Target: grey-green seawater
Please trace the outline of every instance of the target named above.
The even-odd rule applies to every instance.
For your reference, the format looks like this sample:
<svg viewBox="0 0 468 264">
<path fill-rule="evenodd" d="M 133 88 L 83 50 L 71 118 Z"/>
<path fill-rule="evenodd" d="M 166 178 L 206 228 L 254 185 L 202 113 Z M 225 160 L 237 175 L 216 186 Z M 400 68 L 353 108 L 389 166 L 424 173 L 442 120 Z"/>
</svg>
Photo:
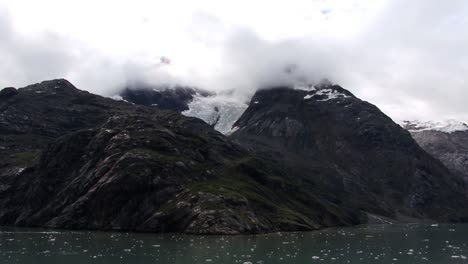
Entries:
<svg viewBox="0 0 468 264">
<path fill-rule="evenodd" d="M 281 233 L 253 236 L 196 236 L 173 234 L 152 234 L 74 231 L 58 231 L 38 229 L 22 229 L 0 228 L 0 263 L 68 264 L 87 263 L 117 264 L 122 263 L 140 264 L 153 263 L 167 264 L 228 263 L 259 263 L 270 264 L 285 263 L 289 264 L 322 263 L 406 263 L 410 264 L 425 263 L 468 263 L 468 225 L 459 224 L 447 225 L 430 225 L 410 224 L 408 225 L 373 225 L 345 228 L 336 228 L 313 232 Z"/>
</svg>

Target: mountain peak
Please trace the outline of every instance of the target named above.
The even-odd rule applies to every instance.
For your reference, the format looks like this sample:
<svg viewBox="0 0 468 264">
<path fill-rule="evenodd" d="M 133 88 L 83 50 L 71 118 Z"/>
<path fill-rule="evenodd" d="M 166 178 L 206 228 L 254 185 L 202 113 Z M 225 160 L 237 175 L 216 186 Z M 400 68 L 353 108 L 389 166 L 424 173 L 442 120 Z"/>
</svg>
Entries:
<svg viewBox="0 0 468 264">
<path fill-rule="evenodd" d="M 62 92 L 66 91 L 67 92 L 74 92 L 78 93 L 81 92 L 85 92 L 78 89 L 71 83 L 68 80 L 64 79 L 53 79 L 30 85 L 23 88 L 19 88 L 25 91 L 31 91 L 37 93 L 50 93 L 55 94 L 57 90 L 58 91 Z"/>
</svg>

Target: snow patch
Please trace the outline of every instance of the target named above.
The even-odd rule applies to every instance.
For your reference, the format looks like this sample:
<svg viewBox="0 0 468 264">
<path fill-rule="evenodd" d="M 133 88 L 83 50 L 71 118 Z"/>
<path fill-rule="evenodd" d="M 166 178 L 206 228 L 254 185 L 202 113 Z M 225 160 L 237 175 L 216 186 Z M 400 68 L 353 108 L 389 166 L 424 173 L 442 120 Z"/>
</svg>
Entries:
<svg viewBox="0 0 468 264">
<path fill-rule="evenodd" d="M 325 98 L 322 99 L 317 99 L 317 101 L 326 101 L 334 99 L 345 98 L 351 97 L 345 94 L 332 89 L 322 89 L 317 91 L 313 94 L 306 94 L 308 95 L 304 96 L 304 100 L 307 100 L 312 98 L 316 96 L 320 96 Z"/>
<path fill-rule="evenodd" d="M 229 133 L 230 134 L 231 134 L 235 132 L 240 129 L 238 126 L 234 126 Z"/>
<path fill-rule="evenodd" d="M 118 101 L 123 101 L 124 100 L 121 95 L 114 95 L 109 97 L 112 99 Z"/>
<path fill-rule="evenodd" d="M 217 95 L 205 97 L 198 94 L 196 94 L 192 102 L 188 103 L 189 110 L 183 111 L 182 114 L 186 116 L 196 117 L 201 119 L 212 126 L 220 132 L 226 135 L 232 133 L 235 128 L 231 127 L 240 117 L 248 107 L 247 103 L 240 102 L 232 98 L 222 95 Z"/>
<path fill-rule="evenodd" d="M 411 132 L 432 131 L 437 131 L 447 133 L 452 133 L 458 131 L 467 131 L 468 127 L 467 123 L 452 119 L 440 121 L 404 121 L 401 125 Z"/>
<path fill-rule="evenodd" d="M 332 89 L 323 89 L 316 92 L 316 95 L 325 96 L 325 98 L 316 101 L 326 101 L 334 99 L 343 98 L 347 98 L 351 96 L 349 96 Z"/>
<path fill-rule="evenodd" d="M 121 95 L 115 95 L 108 97 L 116 101 L 123 101 L 127 103 L 131 103 L 124 99 L 123 98 Z M 132 102 L 131 104 L 133 104 Z"/>
</svg>

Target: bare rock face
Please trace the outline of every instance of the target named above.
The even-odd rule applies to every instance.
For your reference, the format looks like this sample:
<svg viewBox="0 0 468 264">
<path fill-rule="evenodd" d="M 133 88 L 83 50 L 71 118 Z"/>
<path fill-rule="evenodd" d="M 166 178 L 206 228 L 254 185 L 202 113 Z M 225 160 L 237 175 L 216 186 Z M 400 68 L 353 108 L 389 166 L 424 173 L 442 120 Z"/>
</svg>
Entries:
<svg viewBox="0 0 468 264">
<path fill-rule="evenodd" d="M 412 136 L 422 148 L 432 155 L 437 158 L 455 174 L 463 178 L 468 185 L 468 127 L 465 123 L 453 120 L 445 122 L 417 122 L 405 121 L 402 125 L 404 128 L 410 131 Z"/>
<path fill-rule="evenodd" d="M 348 206 L 372 215 L 379 215 L 394 219 L 409 217 L 443 220 L 466 220 L 466 198 L 462 181 L 452 173 L 440 162 L 421 149 L 408 132 L 395 123 L 375 106 L 360 100 L 348 91 L 337 85 L 326 84 L 306 89 L 292 89 L 288 87 L 280 87 L 258 91 L 253 97 L 249 107 L 235 125 L 237 130 L 231 135 L 232 139 L 264 158 L 283 164 L 291 178 L 301 179 L 303 188 L 325 200 L 332 201 L 340 206 Z"/>
</svg>

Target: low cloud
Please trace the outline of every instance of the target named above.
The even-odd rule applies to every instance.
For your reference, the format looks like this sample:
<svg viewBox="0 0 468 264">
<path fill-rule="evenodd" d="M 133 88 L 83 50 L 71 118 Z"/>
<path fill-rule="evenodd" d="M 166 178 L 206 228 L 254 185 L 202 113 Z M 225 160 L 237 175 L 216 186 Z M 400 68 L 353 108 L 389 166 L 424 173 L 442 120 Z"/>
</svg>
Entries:
<svg viewBox="0 0 468 264">
<path fill-rule="evenodd" d="M 0 34 L 2 37 L 0 44 L 0 56 L 2 59 L 0 66 L 0 79 L 9 84 L 23 84 L 28 81 L 32 80 L 45 79 L 66 75 L 71 69 L 75 57 L 69 51 L 70 43 L 58 35 L 50 33 L 40 34 L 36 36 L 23 36 L 15 32 L 11 19 L 10 14 L 5 11 L 0 9 Z"/>
<path fill-rule="evenodd" d="M 468 1 L 456 0 L 447 3 L 435 0 L 416 0 L 412 1 L 394 0 L 387 3 L 372 15 L 372 19 L 353 34 L 342 38 L 329 34 L 324 29 L 320 34 L 308 33 L 273 40 L 263 35 L 254 27 L 226 22 L 219 14 L 196 10 L 183 21 L 170 20 L 161 35 L 152 32 L 152 25 L 160 25 L 162 21 L 154 21 L 151 16 L 143 15 L 140 19 L 142 32 L 138 36 L 122 30 L 129 37 L 122 35 L 117 39 L 129 41 L 127 46 L 135 46 L 138 52 L 117 50 L 113 53 L 113 45 L 94 47 L 91 41 L 82 41 L 81 37 L 59 32 L 39 31 L 34 34 L 25 34 L 17 30 L 13 13 L 0 6 L 0 55 L 3 59 L 0 69 L 1 86 L 21 86 L 47 79 L 66 77 L 82 89 L 105 95 L 111 95 L 130 82 L 144 82 L 156 85 L 185 85 L 196 86 L 209 90 L 229 93 L 240 100 L 246 100 L 258 89 L 279 84 L 290 84 L 299 80 L 314 83 L 326 77 L 350 90 L 356 95 L 377 105 L 386 113 L 396 120 L 411 119 L 432 119 L 453 118 L 468 119 L 468 105 L 465 100 L 468 96 L 468 36 L 465 32 L 468 27 Z M 324 20 L 338 20 L 340 15 L 335 6 L 330 7 L 319 7 L 315 16 L 324 16 Z M 172 59 L 171 65 L 162 65 L 160 59 L 162 55 Z M 311 23 L 309 15 L 304 18 L 305 23 Z M 286 22 L 288 16 L 275 18 Z"/>
</svg>

